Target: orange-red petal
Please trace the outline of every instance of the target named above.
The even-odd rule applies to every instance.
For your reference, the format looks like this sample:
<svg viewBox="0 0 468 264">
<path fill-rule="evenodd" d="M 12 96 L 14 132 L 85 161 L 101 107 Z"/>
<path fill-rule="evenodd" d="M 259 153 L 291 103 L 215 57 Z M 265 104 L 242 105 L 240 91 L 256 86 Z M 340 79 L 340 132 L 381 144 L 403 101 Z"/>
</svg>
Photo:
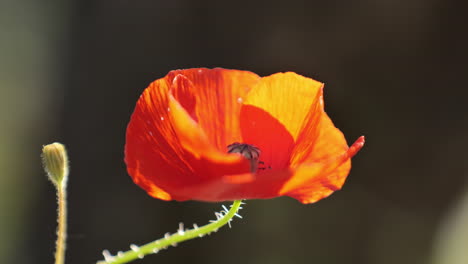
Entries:
<svg viewBox="0 0 468 264">
<path fill-rule="evenodd" d="M 182 200 L 193 199 L 193 194 L 184 190 L 190 187 L 221 178 L 226 175 L 244 173 L 249 171 L 249 164 L 244 158 L 231 154 L 227 154 L 221 146 L 225 140 L 231 140 L 240 134 L 239 129 L 231 133 L 229 129 L 236 122 L 229 119 L 232 113 L 240 110 L 240 106 L 236 109 L 234 105 L 239 103 L 228 102 L 231 97 L 242 93 L 242 89 L 248 90 L 248 82 L 255 82 L 256 75 L 248 72 L 218 69 L 213 70 L 203 69 L 192 69 L 172 72 L 167 76 L 152 83 L 143 93 L 138 102 L 127 129 L 125 152 L 125 160 L 127 164 L 127 169 L 133 180 L 151 195 L 164 200 Z M 188 102 L 187 97 L 196 98 L 195 105 L 184 107 Z M 205 118 L 211 121 L 212 125 L 208 125 L 206 120 L 201 123 L 201 114 L 206 114 Z M 226 107 L 214 106 L 210 104 L 220 104 Z M 214 135 L 214 129 L 218 129 L 218 133 Z"/>
<path fill-rule="evenodd" d="M 241 110 L 241 127 L 244 140 L 248 143 L 258 146 L 262 151 L 261 160 L 265 162 L 266 169 L 264 173 L 268 173 L 269 165 L 274 170 L 282 170 L 287 177 L 283 177 L 282 187 L 277 190 L 277 196 L 286 195 L 293 197 L 305 203 L 314 202 L 329 195 L 334 191 L 341 188 L 349 172 L 351 165 L 350 159 L 362 146 L 364 139 L 359 139 L 350 149 L 341 131 L 335 127 L 324 110 L 323 95 L 323 84 L 308 78 L 292 73 L 279 73 L 262 79 L 249 93 Z M 230 178 L 231 182 L 241 182 L 245 184 L 253 185 L 262 177 L 262 170 L 259 176 L 250 178 L 234 176 Z M 263 186 L 258 189 L 268 189 Z"/>
<path fill-rule="evenodd" d="M 342 132 L 337 128 L 334 125 L 324 110 L 323 95 L 323 89 L 320 89 L 317 94 L 313 104 L 309 110 L 302 127 L 299 133 L 293 150 L 291 154 L 291 166 L 294 167 L 300 164 L 305 163 L 325 161 L 342 154 L 348 147 L 346 140 Z"/>
<path fill-rule="evenodd" d="M 250 91 L 244 101 L 244 105 L 249 105 L 257 107 L 267 112 L 285 126 L 286 130 L 291 134 L 293 141 L 297 139 L 311 106 L 317 103 L 316 98 L 317 94 L 320 93 L 323 86 L 323 83 L 314 80 L 297 74 L 292 72 L 278 73 L 263 78 Z"/>
<path fill-rule="evenodd" d="M 207 136 L 214 146 L 220 150 L 225 151 L 226 146 L 234 142 L 238 142 L 242 140 L 240 131 L 239 120 L 239 114 L 242 104 L 243 99 L 254 85 L 260 80 L 259 76 L 251 72 L 245 71 L 223 69 L 219 68 L 211 69 L 200 68 L 194 69 L 173 71 L 169 73 L 167 78 L 174 80 L 170 92 L 175 98 L 197 123 Z"/>
<path fill-rule="evenodd" d="M 348 174 L 351 165 L 350 160 L 362 147 L 364 143 L 364 137 L 361 137 L 348 149 L 340 155 L 330 160 L 314 164 L 304 164 L 296 168 L 289 168 L 277 170 L 270 170 L 260 174 L 253 174 L 249 173 L 233 175 L 227 175 L 209 182 L 205 182 L 198 185 L 189 187 L 186 191 L 192 194 L 194 200 L 217 201 L 247 199 L 267 199 L 282 196 L 290 196 L 305 204 L 315 202 L 329 195 L 340 188 L 336 186 L 342 184 Z"/>
<path fill-rule="evenodd" d="M 286 195 L 294 198 L 303 203 L 313 203 L 328 196 L 337 190 L 341 189 L 351 168 L 351 159 L 363 146 L 365 141 L 364 137 L 360 137 L 353 145 L 339 155 L 334 157 L 331 157 L 326 160 L 323 159 L 316 162 L 310 162 L 304 163 L 292 169 L 294 171 L 294 175 L 283 185 L 279 193 L 282 195 Z"/>
<path fill-rule="evenodd" d="M 319 102 L 317 95 L 321 92 L 323 84 L 312 79 L 301 76 L 291 72 L 285 73 L 278 73 L 267 77 L 263 77 L 260 82 L 255 85 L 249 93 L 244 101 L 244 105 L 241 110 L 241 125 L 242 135 L 246 143 L 255 145 L 261 149 L 263 154 L 261 158 L 267 166 L 271 166 L 272 169 L 282 169 L 287 168 L 290 164 L 290 157 L 301 131 L 303 125 L 307 120 L 310 109 L 316 108 Z M 313 138 L 315 135 L 309 135 Z"/>
</svg>

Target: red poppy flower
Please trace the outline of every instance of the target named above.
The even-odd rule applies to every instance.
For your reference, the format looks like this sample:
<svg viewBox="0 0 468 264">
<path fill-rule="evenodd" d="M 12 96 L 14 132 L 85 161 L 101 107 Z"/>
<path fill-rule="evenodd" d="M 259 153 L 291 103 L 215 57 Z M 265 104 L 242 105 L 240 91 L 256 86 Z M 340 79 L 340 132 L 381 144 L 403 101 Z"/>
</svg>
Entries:
<svg viewBox="0 0 468 264">
<path fill-rule="evenodd" d="M 351 159 L 365 143 L 362 136 L 349 148 L 341 131 L 337 129 L 324 111 L 322 91 L 324 84 L 291 72 L 274 74 L 263 78 L 249 71 L 198 68 L 172 71 L 166 76 L 150 84 L 140 97 L 127 129 L 125 155 L 128 172 L 134 181 L 152 196 L 164 200 L 186 200 L 219 201 L 245 199 L 260 199 L 289 196 L 303 203 L 311 203 L 328 196 L 342 187 L 351 167 Z"/>
</svg>

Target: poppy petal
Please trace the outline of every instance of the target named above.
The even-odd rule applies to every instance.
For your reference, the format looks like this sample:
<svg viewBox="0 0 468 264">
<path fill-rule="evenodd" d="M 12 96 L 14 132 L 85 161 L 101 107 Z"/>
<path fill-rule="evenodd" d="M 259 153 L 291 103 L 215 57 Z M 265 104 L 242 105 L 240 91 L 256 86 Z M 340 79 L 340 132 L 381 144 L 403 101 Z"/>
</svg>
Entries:
<svg viewBox="0 0 468 264">
<path fill-rule="evenodd" d="M 252 87 L 260 80 L 259 76 L 251 72 L 218 68 L 212 69 L 201 68 L 175 71 L 170 72 L 167 78 L 175 80 L 177 84 L 172 86 L 171 91 L 174 97 L 198 124 L 205 133 L 215 147 L 222 151 L 226 151 L 226 146 L 234 142 L 239 142 L 242 140 L 239 123 L 239 115 L 243 100 Z M 177 80 L 182 78 L 186 80 Z"/>
<path fill-rule="evenodd" d="M 171 73 L 167 76 L 152 83 L 143 93 L 138 102 L 127 129 L 127 134 L 125 150 L 125 160 L 128 171 L 134 181 L 154 197 L 166 200 L 184 200 L 193 199 L 193 195 L 184 191 L 185 189 L 202 183 L 221 178 L 225 175 L 244 173 L 249 171 L 249 164 L 247 160 L 234 154 L 228 154 L 218 149 L 212 142 L 208 135 L 170 91 L 176 90 L 181 86 L 190 89 L 188 80 L 192 81 L 184 75 L 178 79 L 174 77 L 181 75 L 179 70 L 177 74 Z M 211 91 L 217 93 L 216 89 Z"/>
<path fill-rule="evenodd" d="M 297 139 L 294 149 L 291 156 L 291 166 L 293 167 L 306 162 L 318 162 L 322 160 L 328 160 L 339 155 L 347 150 L 348 146 L 345 138 L 342 132 L 337 128 L 334 125 L 324 110 L 323 95 L 323 88 L 321 88 L 317 95 L 315 100 L 306 117 Z"/>
<path fill-rule="evenodd" d="M 294 169 L 294 174 L 282 188 L 280 194 L 292 197 L 303 203 L 313 203 L 328 196 L 335 191 L 341 189 L 351 168 L 351 159 L 363 146 L 365 141 L 364 137 L 360 137 L 348 150 L 339 156 L 332 158 L 327 161 L 322 160 L 321 162 L 311 163 L 307 163 L 299 166 Z"/>
<path fill-rule="evenodd" d="M 251 105 L 244 105 L 241 109 L 240 120 L 243 142 L 254 145 L 259 148 L 261 152 L 260 157 L 260 161 L 264 164 L 260 164 L 258 173 L 263 173 L 267 170 L 274 170 L 286 168 L 288 167 L 290 154 L 294 145 L 294 140 L 283 124 L 282 124 L 269 113 L 258 107 Z"/>
<path fill-rule="evenodd" d="M 342 186 L 351 166 L 350 160 L 362 147 L 364 143 L 364 137 L 360 137 L 350 148 L 340 155 L 330 160 L 312 164 L 302 165 L 296 168 L 290 168 L 279 170 L 269 170 L 259 174 L 253 174 L 249 173 L 233 175 L 228 175 L 210 182 L 205 182 L 186 191 L 193 194 L 198 200 L 213 201 L 233 200 L 242 199 L 267 199 L 282 196 L 290 196 L 305 204 L 315 202 L 328 196 Z M 199 196 L 202 192 L 203 196 Z"/>
<path fill-rule="evenodd" d="M 267 171 L 261 174 L 254 174 L 250 173 L 227 175 L 213 181 L 203 183 L 197 186 L 194 186 L 192 190 L 188 190 L 194 195 L 194 199 L 198 200 L 209 201 L 241 200 L 246 199 L 269 199 L 281 196 L 280 191 L 285 182 L 292 176 L 292 172 L 288 169 L 282 170 L 273 170 Z"/>
<path fill-rule="evenodd" d="M 251 105 L 262 109 L 278 120 L 287 130 L 295 140 L 297 139 L 303 123 L 310 109 L 313 104 L 318 93 L 320 93 L 323 84 L 310 78 L 304 77 L 292 72 L 279 73 L 264 77 L 252 88 L 244 102 L 245 105 Z"/>
<path fill-rule="evenodd" d="M 266 164 L 274 169 L 283 169 L 289 166 L 290 159 L 294 144 L 300 135 L 302 124 L 309 119 L 308 114 L 310 110 L 318 105 L 318 96 L 321 92 L 323 84 L 312 79 L 301 76 L 291 72 L 279 73 L 263 78 L 251 90 L 248 95 L 241 110 L 241 125 L 242 135 L 246 143 L 252 144 L 258 146 L 262 152 L 268 154 L 260 157 Z"/>
</svg>

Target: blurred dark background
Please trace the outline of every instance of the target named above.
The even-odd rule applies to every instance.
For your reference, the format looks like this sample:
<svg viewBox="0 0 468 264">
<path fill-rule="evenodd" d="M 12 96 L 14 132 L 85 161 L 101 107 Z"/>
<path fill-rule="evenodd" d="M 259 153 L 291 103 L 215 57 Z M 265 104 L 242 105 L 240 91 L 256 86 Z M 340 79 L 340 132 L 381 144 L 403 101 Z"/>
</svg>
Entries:
<svg viewBox="0 0 468 264">
<path fill-rule="evenodd" d="M 55 215 L 56 209 L 54 189 L 43 174 L 39 156 L 42 145 L 56 141 L 66 144 L 71 161 L 69 193 L 69 234 L 67 264 L 94 263 L 102 258 L 101 250 L 127 250 L 130 243 L 143 244 L 176 230 L 179 222 L 202 224 L 213 218 L 221 204 L 194 202 L 164 202 L 152 198 L 131 182 L 122 160 L 126 125 L 139 96 L 149 83 L 174 69 L 196 67 L 220 67 L 249 70 L 263 76 L 282 71 L 292 71 L 325 82 L 325 109 L 350 142 L 365 134 L 368 143 L 353 160 L 353 169 L 343 189 L 317 204 L 303 205 L 290 198 L 248 201 L 242 212 L 243 219 L 209 237 L 184 243 L 141 260 L 136 263 L 269 263 L 373 264 L 466 263 L 468 238 L 467 134 L 467 31 L 466 10 L 462 1 L 432 0 L 396 1 L 291 1 L 87 0 L 63 1 L 5 0 L 0 3 L 0 212 L 0 263 L 52 263 L 56 228 Z"/>
</svg>

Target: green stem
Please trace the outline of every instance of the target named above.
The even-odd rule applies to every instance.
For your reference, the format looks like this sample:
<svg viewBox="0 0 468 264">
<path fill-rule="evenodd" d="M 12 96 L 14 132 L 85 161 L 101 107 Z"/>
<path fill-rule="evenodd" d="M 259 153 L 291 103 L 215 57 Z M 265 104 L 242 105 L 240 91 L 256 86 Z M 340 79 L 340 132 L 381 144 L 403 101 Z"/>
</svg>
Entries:
<svg viewBox="0 0 468 264">
<path fill-rule="evenodd" d="M 67 215 L 66 194 L 66 188 L 62 185 L 58 185 L 57 188 L 58 210 L 58 217 L 57 238 L 56 245 L 55 260 L 55 264 L 64 264 L 65 260 L 66 238 L 67 226 L 66 219 Z"/>
<path fill-rule="evenodd" d="M 234 201 L 229 211 L 224 211 L 225 214 L 215 213 L 218 219 L 207 225 L 200 227 L 193 226 L 195 228 L 188 230 L 184 230 L 183 226 L 180 226 L 178 232 L 171 235 L 167 234 L 164 238 L 154 241 L 139 247 L 131 244 L 131 249 L 125 252 L 121 252 L 115 256 L 111 256 L 107 250 L 104 251 L 105 260 L 96 262 L 99 264 L 123 264 L 140 258 L 140 259 L 149 254 L 153 254 L 172 245 L 176 245 L 177 243 L 192 239 L 197 237 L 201 237 L 212 232 L 216 232 L 219 228 L 229 223 L 234 216 L 236 216 L 241 204 L 242 204 L 241 199 L 236 201 Z"/>
</svg>

